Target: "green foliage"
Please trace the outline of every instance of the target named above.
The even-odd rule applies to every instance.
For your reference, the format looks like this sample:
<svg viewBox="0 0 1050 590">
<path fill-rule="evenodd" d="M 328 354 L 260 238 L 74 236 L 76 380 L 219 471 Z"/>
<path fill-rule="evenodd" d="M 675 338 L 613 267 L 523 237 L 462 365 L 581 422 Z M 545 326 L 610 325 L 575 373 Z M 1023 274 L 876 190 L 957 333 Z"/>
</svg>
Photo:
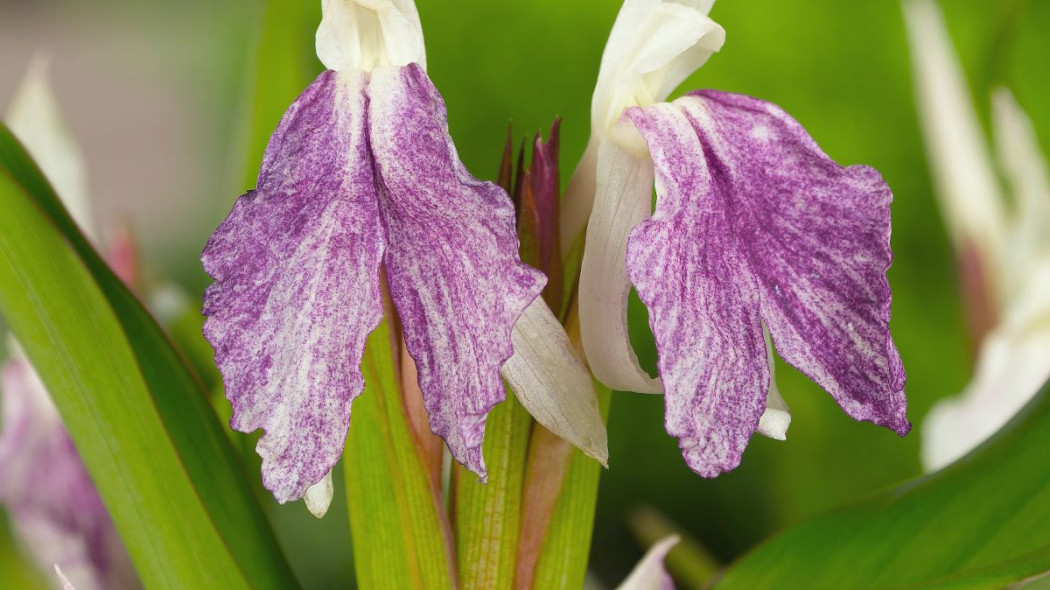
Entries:
<svg viewBox="0 0 1050 590">
<path fill-rule="evenodd" d="M 354 557 L 358 586 L 366 590 L 392 588 L 426 590 L 450 589 L 455 587 L 450 527 L 444 514 L 440 491 L 434 485 L 422 461 L 419 447 L 407 418 L 394 358 L 395 342 L 391 337 L 391 324 L 386 320 L 368 337 L 363 367 L 366 389 L 354 402 L 352 422 L 344 456 L 350 525 L 354 541 Z"/>
<path fill-rule="evenodd" d="M 152 318 L 84 239 L 35 165 L 6 128 L 0 126 L 0 279 L 0 309 L 48 387 L 145 584 L 150 588 L 297 588 L 259 506 L 245 483 L 246 477 L 208 403 L 204 391 Z"/>
<path fill-rule="evenodd" d="M 735 563 L 715 588 L 719 590 L 805 587 L 813 589 L 930 588 L 1002 588 L 1050 570 L 1050 471 L 1046 467 L 1045 449 L 1050 448 L 1050 382 L 1006 428 L 974 452 L 944 470 L 875 495 L 867 499 L 788 529 Z"/>
</svg>

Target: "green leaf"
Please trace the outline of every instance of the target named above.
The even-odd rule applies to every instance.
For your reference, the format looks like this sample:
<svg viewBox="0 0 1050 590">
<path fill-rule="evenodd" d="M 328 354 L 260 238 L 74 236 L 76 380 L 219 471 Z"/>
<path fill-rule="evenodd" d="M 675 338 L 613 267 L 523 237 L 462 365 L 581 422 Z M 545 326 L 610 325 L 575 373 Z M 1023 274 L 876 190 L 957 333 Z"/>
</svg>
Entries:
<svg viewBox="0 0 1050 590">
<path fill-rule="evenodd" d="M 483 451 L 489 471 L 488 484 L 482 484 L 475 475 L 456 464 L 455 505 L 457 555 L 463 590 L 481 589 L 494 590 L 513 588 L 521 517 L 524 473 L 532 422 L 531 417 L 518 401 L 512 392 L 508 392 L 506 401 L 495 407 L 488 417 Z"/>
<path fill-rule="evenodd" d="M 1046 465 L 1045 449 L 1050 448 L 1050 384 L 1046 385 L 1013 421 L 979 449 L 944 470 L 875 495 L 866 500 L 819 517 L 784 531 L 734 564 L 716 587 L 720 590 L 804 587 L 813 589 L 892 588 L 1002 588 L 1050 569 L 1050 471 Z"/>
<path fill-rule="evenodd" d="M 577 589 L 583 587 L 590 551 L 601 465 L 578 449 L 573 447 L 570 467 L 537 563 L 532 587 L 536 589 Z M 595 379 L 594 384 L 603 418 L 607 420 L 611 399 L 611 391 Z"/>
<path fill-rule="evenodd" d="M 245 483 L 245 474 L 208 404 L 204 391 L 148 312 L 111 271 L 82 236 L 43 176 L 8 130 L 0 124 L 0 304 L 1 310 L 47 385 L 145 584 L 152 588 L 222 587 L 280 588 L 297 587 L 260 508 Z"/>
<path fill-rule="evenodd" d="M 394 358 L 395 346 L 390 323 L 385 320 L 368 338 L 362 367 L 366 385 L 364 392 L 354 401 L 353 414 L 344 457 L 349 514 L 358 584 L 364 590 L 389 588 L 431 590 L 455 588 L 451 533 L 443 508 L 441 493 L 434 485 L 422 460 L 419 447 L 407 419 Z M 387 318 L 393 312 L 387 305 Z"/>
</svg>

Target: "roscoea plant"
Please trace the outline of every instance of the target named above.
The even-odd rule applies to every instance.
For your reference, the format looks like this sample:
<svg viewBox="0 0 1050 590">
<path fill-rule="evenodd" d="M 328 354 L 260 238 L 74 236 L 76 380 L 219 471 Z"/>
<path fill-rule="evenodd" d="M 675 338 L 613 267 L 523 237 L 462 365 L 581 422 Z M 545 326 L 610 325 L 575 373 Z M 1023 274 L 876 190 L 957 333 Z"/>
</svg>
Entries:
<svg viewBox="0 0 1050 590">
<path fill-rule="evenodd" d="M 779 354 L 830 393 L 848 415 L 907 433 L 904 369 L 888 328 L 891 294 L 885 274 L 891 262 L 889 206 L 893 195 L 877 171 L 865 166 L 842 167 L 824 154 L 802 126 L 777 106 L 746 96 L 711 90 L 694 91 L 670 103 L 662 101 L 690 74 L 723 46 L 725 31 L 707 16 L 712 0 L 626 0 L 606 44 L 592 103 L 590 144 L 568 187 L 561 242 L 571 244 L 587 224 L 579 290 L 582 342 L 594 376 L 613 389 L 666 394 L 666 428 L 678 440 L 688 465 L 707 478 L 736 467 L 753 432 L 784 439 L 789 421 L 788 410 L 772 382 L 770 336 Z M 659 380 L 650 377 L 640 366 L 627 334 L 626 303 L 632 283 L 648 308 L 658 353 Z M 655 213 L 650 205 L 654 180 L 657 194 Z"/>
</svg>

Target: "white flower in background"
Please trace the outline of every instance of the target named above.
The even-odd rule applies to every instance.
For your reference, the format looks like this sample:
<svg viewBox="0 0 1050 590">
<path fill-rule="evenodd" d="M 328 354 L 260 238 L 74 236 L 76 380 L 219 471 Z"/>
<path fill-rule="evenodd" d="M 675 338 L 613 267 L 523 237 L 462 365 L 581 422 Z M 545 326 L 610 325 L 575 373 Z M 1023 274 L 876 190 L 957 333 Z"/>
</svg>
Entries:
<svg viewBox="0 0 1050 590">
<path fill-rule="evenodd" d="M 928 470 L 938 469 L 963 456 L 999 429 L 1026 404 L 1050 376 L 1050 178 L 1031 123 L 1008 90 L 998 89 L 991 98 L 996 152 L 1009 190 L 1009 200 L 1001 194 L 994 164 L 981 132 L 960 64 L 955 56 L 940 8 L 933 0 L 909 0 L 904 6 L 912 54 L 919 113 L 940 206 L 961 265 L 979 348 L 973 379 L 961 395 L 940 402 L 930 411 L 923 426 L 922 462 Z"/>
</svg>

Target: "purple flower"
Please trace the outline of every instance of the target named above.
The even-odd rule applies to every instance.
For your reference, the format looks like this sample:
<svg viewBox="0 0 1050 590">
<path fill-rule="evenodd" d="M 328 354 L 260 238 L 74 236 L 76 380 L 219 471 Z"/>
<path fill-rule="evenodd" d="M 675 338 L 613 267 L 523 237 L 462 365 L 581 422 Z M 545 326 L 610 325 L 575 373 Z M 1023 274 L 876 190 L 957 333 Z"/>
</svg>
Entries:
<svg viewBox="0 0 1050 590">
<path fill-rule="evenodd" d="M 3 426 L 0 442 L 0 499 L 9 512 L 12 525 L 19 539 L 42 571 L 50 571 L 58 564 L 80 590 L 139 587 L 132 566 L 108 514 L 40 379 L 29 362 L 19 351 L 0 368 L 0 389 L 3 395 Z"/>
<path fill-rule="evenodd" d="M 256 447 L 263 460 L 263 482 L 280 503 L 305 497 L 312 512 L 322 515 L 332 497 L 330 471 L 341 454 L 349 424 L 351 402 L 365 387 L 360 367 L 366 336 L 379 325 L 388 299 L 393 304 L 418 376 L 432 430 L 444 439 L 453 457 L 484 479 L 486 472 L 481 450 L 486 415 L 506 395 L 500 369 L 536 419 L 600 459 L 605 458 L 605 433 L 588 374 L 572 354 L 564 331 L 540 298 L 546 277 L 519 261 L 513 203 L 500 187 L 473 178 L 459 160 L 448 132 L 445 104 L 426 73 L 420 22 L 412 0 L 325 0 L 316 53 L 327 68 L 293 103 L 278 126 L 265 153 L 256 189 L 241 197 L 206 246 L 201 260 L 215 282 L 204 296 L 205 334 L 213 346 L 233 410 L 232 427 L 243 432 L 266 431 Z"/>
<path fill-rule="evenodd" d="M 876 170 L 863 166 L 842 167 L 825 155 L 801 125 L 776 106 L 747 96 L 707 90 L 692 92 L 672 102 L 662 102 L 677 85 L 721 47 L 726 33 L 707 16 L 711 0 L 626 0 L 614 26 L 604 54 L 592 105 L 592 139 L 568 189 L 562 243 L 572 243 L 587 224 L 580 288 L 581 331 L 588 360 L 597 378 L 614 389 L 666 394 L 666 430 L 678 439 L 688 465 L 708 478 L 736 467 L 753 432 L 783 439 L 791 417 L 772 383 L 768 332 L 780 355 L 828 391 L 850 416 L 907 433 L 904 370 L 888 329 L 890 292 L 885 273 L 890 264 L 890 191 Z M 648 309 L 659 355 L 659 380 L 642 370 L 627 338 L 626 301 L 632 282 Z M 650 204 L 654 181 L 658 198 L 654 212 Z"/>
</svg>

